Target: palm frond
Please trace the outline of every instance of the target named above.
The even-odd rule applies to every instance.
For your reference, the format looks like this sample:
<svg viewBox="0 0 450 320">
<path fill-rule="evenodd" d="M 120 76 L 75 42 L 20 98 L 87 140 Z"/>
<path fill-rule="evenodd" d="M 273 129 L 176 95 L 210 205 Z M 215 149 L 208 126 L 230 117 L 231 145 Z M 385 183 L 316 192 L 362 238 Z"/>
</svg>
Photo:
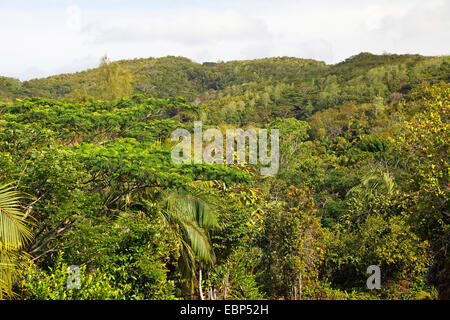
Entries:
<svg viewBox="0 0 450 320">
<path fill-rule="evenodd" d="M 367 174 L 361 179 L 361 183 L 348 191 L 347 196 L 354 197 L 364 201 L 369 201 L 381 195 L 392 195 L 395 189 L 395 183 L 392 176 L 389 172 L 385 172 L 378 170 Z"/>
<path fill-rule="evenodd" d="M 188 281 L 192 287 L 195 276 L 196 265 L 197 261 L 207 264 L 211 264 L 215 262 L 215 257 L 208 234 L 208 231 L 219 227 L 218 222 L 215 214 L 208 202 L 198 195 L 175 192 L 164 193 L 162 199 L 159 203 L 161 216 L 164 222 L 172 231 L 181 245 L 180 256 L 178 263 L 178 268 L 183 278 Z"/>
<path fill-rule="evenodd" d="M 6 186 L 0 186 L 0 300 L 5 295 L 11 295 L 12 284 L 18 274 L 17 264 L 20 259 L 20 255 L 19 251 L 32 236 L 31 232 L 27 225 L 24 214 L 20 209 L 19 200 L 19 193 L 7 184 Z"/>
<path fill-rule="evenodd" d="M 9 186 L 0 186 L 0 249 L 11 250 L 18 250 L 23 247 L 27 240 L 31 239 L 32 235 L 30 230 L 27 226 L 23 213 L 20 209 L 19 202 L 19 193 Z"/>
<path fill-rule="evenodd" d="M 207 202 L 198 196 L 190 194 L 185 194 L 173 193 L 168 195 L 165 199 L 166 204 L 169 211 L 176 215 L 180 215 L 188 218 L 197 223 L 201 227 L 209 229 L 213 229 L 218 227 L 218 223 L 215 215 L 213 211 L 210 207 Z"/>
</svg>

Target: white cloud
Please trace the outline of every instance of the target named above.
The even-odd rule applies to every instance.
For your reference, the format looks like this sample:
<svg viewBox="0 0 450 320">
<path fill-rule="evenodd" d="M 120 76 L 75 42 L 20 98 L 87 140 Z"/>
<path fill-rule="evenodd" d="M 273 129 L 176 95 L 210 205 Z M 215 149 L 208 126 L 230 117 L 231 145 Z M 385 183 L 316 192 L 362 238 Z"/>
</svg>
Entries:
<svg viewBox="0 0 450 320">
<path fill-rule="evenodd" d="M 175 42 L 187 45 L 202 45 L 222 41 L 264 41 L 271 37 L 263 20 L 244 16 L 234 11 L 218 12 L 203 10 L 178 13 L 164 12 L 154 16 L 149 15 L 134 17 L 121 16 L 120 14 L 101 16 L 93 21 L 83 29 L 83 34 L 90 39 L 90 44 L 114 43 L 138 41 L 164 41 Z"/>
<path fill-rule="evenodd" d="M 0 74 L 25 79 L 64 72 L 72 72 L 95 66 L 105 53 L 113 60 L 127 58 L 174 55 L 187 57 L 200 62 L 278 56 L 293 56 L 323 60 L 329 63 L 335 63 L 361 51 L 404 53 L 419 53 L 427 55 L 450 54 L 450 2 L 445 0 L 414 0 L 380 1 L 358 0 L 339 1 L 327 0 L 305 1 L 282 0 L 276 1 L 254 0 L 217 4 L 210 2 L 206 5 L 196 4 L 175 6 L 142 4 L 138 5 L 133 1 L 115 3 L 114 7 L 98 5 L 92 8 L 88 2 L 75 1 L 68 7 L 59 7 L 55 4 L 36 9 L 31 4 L 27 10 L 10 4 L 0 11 L 0 37 L 2 45 L 0 52 Z"/>
<path fill-rule="evenodd" d="M 71 31 L 80 31 L 82 26 L 82 13 L 80 7 L 76 6 L 69 6 L 66 11 L 67 13 L 67 25 Z"/>
</svg>

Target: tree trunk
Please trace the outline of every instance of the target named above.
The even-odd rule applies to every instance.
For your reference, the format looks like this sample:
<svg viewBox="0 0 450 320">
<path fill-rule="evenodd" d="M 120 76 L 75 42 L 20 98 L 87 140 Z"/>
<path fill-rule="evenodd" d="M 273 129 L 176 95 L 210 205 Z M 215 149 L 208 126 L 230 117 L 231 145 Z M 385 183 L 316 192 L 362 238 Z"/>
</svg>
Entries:
<svg viewBox="0 0 450 320">
<path fill-rule="evenodd" d="M 204 300 L 202 286 L 202 269 L 200 265 L 199 268 L 199 275 L 198 280 L 199 296 L 200 300 Z"/>
<path fill-rule="evenodd" d="M 215 290 L 214 286 L 211 286 L 210 279 L 210 270 L 208 270 L 207 274 L 208 284 L 209 282 L 208 289 L 208 300 L 216 300 L 215 291 Z"/>
<path fill-rule="evenodd" d="M 211 300 L 216 300 L 216 291 L 214 287 L 209 287 L 208 294 L 208 299 Z"/>
<path fill-rule="evenodd" d="M 299 300 L 302 300 L 302 277 L 300 273 L 299 284 Z"/>
<path fill-rule="evenodd" d="M 223 299 L 224 300 L 226 300 L 227 296 L 227 291 L 229 279 L 229 274 L 228 267 L 229 269 L 229 264 L 227 261 L 227 272 L 225 276 L 224 286 Z"/>
</svg>

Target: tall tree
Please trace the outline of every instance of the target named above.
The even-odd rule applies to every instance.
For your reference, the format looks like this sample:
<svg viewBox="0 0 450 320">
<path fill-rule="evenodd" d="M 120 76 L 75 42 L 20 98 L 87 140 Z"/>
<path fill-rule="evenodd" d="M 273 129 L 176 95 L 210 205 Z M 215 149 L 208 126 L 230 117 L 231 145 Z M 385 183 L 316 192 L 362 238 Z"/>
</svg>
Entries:
<svg viewBox="0 0 450 320">
<path fill-rule="evenodd" d="M 181 247 L 181 255 L 178 263 L 178 267 L 182 276 L 188 283 L 192 291 L 195 274 L 198 265 L 199 277 L 199 294 L 201 297 L 201 265 L 211 265 L 215 260 L 214 252 L 212 248 L 208 231 L 219 227 L 214 211 L 206 201 L 197 195 L 185 194 L 176 192 L 164 194 L 161 204 L 161 208 L 160 212 L 164 222 L 177 239 Z"/>
<path fill-rule="evenodd" d="M 101 83 L 100 86 L 100 98 L 107 100 L 112 100 L 120 98 L 129 96 L 132 92 L 132 88 L 131 83 L 132 79 L 131 74 L 127 69 L 123 67 L 117 62 L 111 62 L 107 56 L 105 55 L 102 59 L 99 70 Z"/>
</svg>

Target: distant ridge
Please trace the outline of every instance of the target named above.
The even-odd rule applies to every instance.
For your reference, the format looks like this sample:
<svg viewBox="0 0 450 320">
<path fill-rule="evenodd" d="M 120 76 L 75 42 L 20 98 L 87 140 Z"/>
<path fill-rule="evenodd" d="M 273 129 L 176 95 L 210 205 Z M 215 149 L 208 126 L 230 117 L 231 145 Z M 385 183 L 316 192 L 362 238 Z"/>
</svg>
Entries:
<svg viewBox="0 0 450 320">
<path fill-rule="evenodd" d="M 129 70 L 132 76 L 133 92 L 163 98 L 174 96 L 182 96 L 191 101 L 201 94 L 211 90 L 221 90 L 229 86 L 238 85 L 251 82 L 280 82 L 295 83 L 307 80 L 322 79 L 332 76 L 338 76 L 347 81 L 363 75 L 373 68 L 384 65 L 403 65 L 411 67 L 418 63 L 437 58 L 406 54 L 402 55 L 394 54 L 377 55 L 363 52 L 334 65 L 328 65 L 321 61 L 291 57 L 278 57 L 249 60 L 239 60 L 224 62 L 212 62 L 196 63 L 187 58 L 171 56 L 159 58 L 143 58 L 128 60 L 121 60 L 114 62 Z M 94 68 L 74 73 L 61 74 L 22 82 L 16 79 L 4 77 L 0 77 L 0 100 L 9 101 L 19 98 L 34 96 L 61 99 L 73 91 L 84 87 L 88 93 L 94 92 L 99 85 L 99 68 Z"/>
</svg>

